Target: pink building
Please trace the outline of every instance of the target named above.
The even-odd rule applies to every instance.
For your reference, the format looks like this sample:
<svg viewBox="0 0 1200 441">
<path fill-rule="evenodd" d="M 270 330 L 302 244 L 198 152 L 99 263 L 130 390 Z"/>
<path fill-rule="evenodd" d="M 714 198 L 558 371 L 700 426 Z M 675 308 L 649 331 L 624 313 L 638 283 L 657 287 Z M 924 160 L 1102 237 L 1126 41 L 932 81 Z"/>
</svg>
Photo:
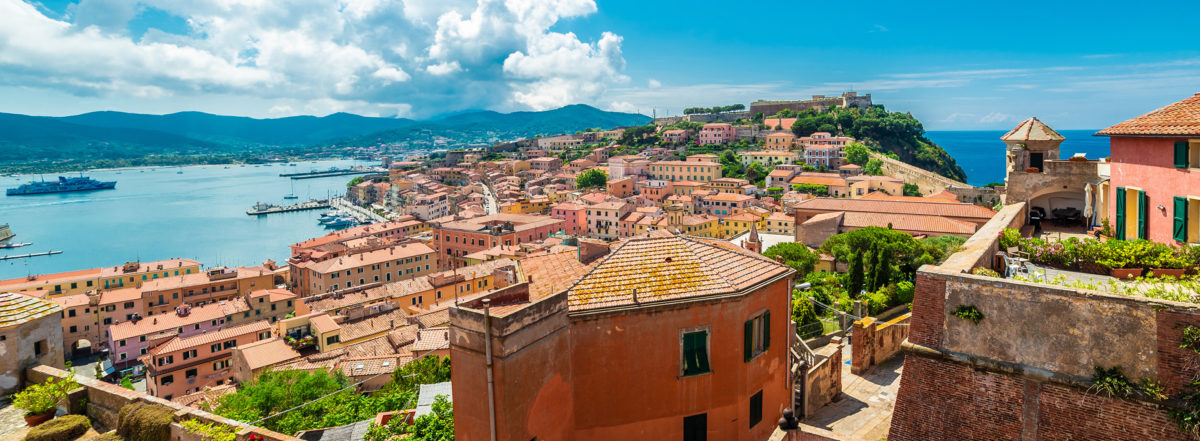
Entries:
<svg viewBox="0 0 1200 441">
<path fill-rule="evenodd" d="M 854 141 L 855 138 L 843 136 L 834 136 L 828 132 L 816 132 L 807 137 L 801 137 L 796 140 L 798 146 L 804 148 L 828 146 L 845 147 L 849 143 Z"/>
<path fill-rule="evenodd" d="M 682 129 L 673 129 L 671 130 L 667 130 L 662 132 L 662 141 L 668 143 L 675 143 L 675 144 L 684 142 L 687 138 L 687 131 Z"/>
<path fill-rule="evenodd" d="M 734 141 L 736 136 L 736 130 L 731 124 L 725 123 L 710 123 L 703 125 L 698 138 L 698 144 L 702 145 L 721 144 L 726 144 Z"/>
<path fill-rule="evenodd" d="M 252 323 L 231 327 L 212 333 L 182 337 L 177 336 L 151 349 L 149 353 L 141 358 L 147 368 L 147 392 L 151 395 L 169 400 L 175 397 L 197 392 L 206 387 L 222 385 L 233 381 L 231 362 L 233 348 L 272 338 L 271 325 L 263 319 Z"/>
<path fill-rule="evenodd" d="M 586 214 L 587 206 L 572 202 L 561 202 L 551 206 L 551 217 L 565 221 L 560 225 L 563 231 L 569 234 L 573 234 L 582 235 L 587 233 L 587 221 Z"/>
<path fill-rule="evenodd" d="M 120 369 L 137 363 L 137 358 L 148 353 L 151 343 L 164 341 L 177 336 L 186 337 L 208 333 L 223 329 L 228 326 L 245 323 L 257 320 L 251 317 L 249 305 L 242 298 L 196 307 L 182 305 L 173 314 L 162 314 L 115 323 L 108 330 L 108 344 L 113 363 Z"/>
<path fill-rule="evenodd" d="M 640 156 L 631 155 L 625 156 L 616 156 L 608 159 L 608 164 L 609 180 L 633 176 L 641 176 L 646 174 L 650 161 Z"/>
<path fill-rule="evenodd" d="M 1146 238 L 1153 241 L 1184 246 L 1200 242 L 1200 198 L 1194 196 L 1200 188 L 1200 92 L 1191 97 L 1100 131 L 1098 134 L 1110 137 L 1111 163 L 1107 213 L 1116 237 L 1120 239 Z"/>
</svg>

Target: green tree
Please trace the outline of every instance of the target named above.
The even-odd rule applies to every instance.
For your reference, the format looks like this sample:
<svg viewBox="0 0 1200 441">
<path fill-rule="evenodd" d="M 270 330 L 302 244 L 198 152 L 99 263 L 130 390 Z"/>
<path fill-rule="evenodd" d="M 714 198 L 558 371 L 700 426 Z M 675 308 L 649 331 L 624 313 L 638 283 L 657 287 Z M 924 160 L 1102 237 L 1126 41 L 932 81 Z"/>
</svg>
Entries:
<svg viewBox="0 0 1200 441">
<path fill-rule="evenodd" d="M 864 258 L 864 259 L 870 262 L 865 265 L 864 272 L 864 287 L 869 291 L 874 291 L 878 288 L 875 275 L 879 264 L 880 255 L 877 247 L 872 247 Z"/>
<path fill-rule="evenodd" d="M 589 169 L 579 174 L 576 179 L 578 189 L 599 188 L 601 189 L 606 188 L 607 178 L 607 174 L 603 171 L 599 169 Z"/>
<path fill-rule="evenodd" d="M 745 168 L 745 178 L 755 185 L 761 187 L 764 183 L 768 172 L 764 166 L 759 162 L 755 161 Z"/>
<path fill-rule="evenodd" d="M 847 291 L 852 296 L 856 296 L 864 289 L 864 278 L 863 255 L 866 251 L 864 250 L 859 252 L 855 252 L 851 257 L 850 262 L 849 275 L 847 283 Z"/>
<path fill-rule="evenodd" d="M 454 441 L 454 419 L 452 403 L 447 400 L 445 396 L 437 396 L 432 406 L 432 413 L 417 418 L 412 427 L 413 441 Z"/>
<path fill-rule="evenodd" d="M 736 165 L 741 166 L 741 159 L 737 155 L 732 149 L 728 149 L 723 151 L 719 157 L 719 162 L 723 165 Z"/>
<path fill-rule="evenodd" d="M 398 387 L 415 391 L 422 384 L 433 384 L 451 380 L 451 358 L 432 355 L 415 360 L 394 371 L 392 377 L 393 381 Z"/>
<path fill-rule="evenodd" d="M 875 176 L 879 176 L 883 175 L 882 168 L 882 161 L 877 158 L 870 158 L 867 162 L 863 169 L 863 173 L 867 175 Z"/>
<path fill-rule="evenodd" d="M 758 112 L 752 117 L 751 121 L 753 124 L 758 125 L 763 124 L 765 118 L 763 113 L 762 112 Z"/>
<path fill-rule="evenodd" d="M 781 258 L 782 262 L 796 270 L 797 274 L 802 277 L 812 272 L 820 257 L 804 244 L 792 242 L 786 242 L 773 245 L 764 251 L 762 255 L 775 260 L 777 256 Z"/>
<path fill-rule="evenodd" d="M 353 178 L 347 183 L 347 189 L 352 188 L 357 185 L 363 182 L 364 180 L 364 176 L 357 176 Z"/>
<path fill-rule="evenodd" d="M 861 166 L 866 164 L 870 157 L 871 150 L 863 144 L 858 142 L 850 142 L 844 149 L 847 162 Z"/>
<path fill-rule="evenodd" d="M 872 286 L 876 289 L 889 285 L 892 280 L 892 273 L 891 254 L 886 247 L 879 247 L 877 252 L 876 263 L 873 272 L 874 276 Z"/>
<path fill-rule="evenodd" d="M 792 190 L 797 192 L 809 194 L 820 197 L 824 197 L 829 195 L 829 187 L 826 185 L 815 184 L 799 183 L 797 184 L 792 184 Z"/>
<path fill-rule="evenodd" d="M 922 195 L 919 189 L 918 185 L 910 183 L 904 183 L 903 188 L 903 196 L 915 196 L 920 197 Z"/>
<path fill-rule="evenodd" d="M 807 297 L 802 296 L 798 296 L 793 299 L 792 314 L 792 319 L 797 325 L 797 330 L 803 339 L 814 338 L 823 335 L 823 330 L 820 319 L 816 313 L 812 303 Z"/>
<path fill-rule="evenodd" d="M 122 378 L 120 382 L 120 386 L 127 389 L 131 390 L 135 390 L 132 381 L 132 375 L 127 375 Z"/>
</svg>

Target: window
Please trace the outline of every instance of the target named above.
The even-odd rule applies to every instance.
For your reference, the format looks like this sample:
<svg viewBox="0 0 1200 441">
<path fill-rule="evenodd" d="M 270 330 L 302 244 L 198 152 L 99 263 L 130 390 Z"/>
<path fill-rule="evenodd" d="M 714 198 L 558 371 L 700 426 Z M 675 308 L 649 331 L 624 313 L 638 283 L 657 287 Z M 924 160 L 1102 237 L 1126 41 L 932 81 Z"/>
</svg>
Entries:
<svg viewBox="0 0 1200 441">
<path fill-rule="evenodd" d="M 744 355 L 745 361 L 749 361 L 767 350 L 769 346 L 770 322 L 770 311 L 764 311 L 763 313 L 745 322 L 744 327 Z"/>
<path fill-rule="evenodd" d="M 160 383 L 162 386 L 168 385 L 173 383 L 173 375 L 166 375 L 161 378 Z"/>
<path fill-rule="evenodd" d="M 1192 145 L 1187 141 L 1178 141 L 1174 143 L 1174 166 L 1181 168 L 1200 168 L 1200 145 Z"/>
<path fill-rule="evenodd" d="M 221 349 L 221 345 L 219 342 L 218 344 L 214 344 L 210 346 L 210 349 L 212 353 L 219 352 Z"/>
<path fill-rule="evenodd" d="M 236 347 L 236 340 L 231 340 L 223 343 L 223 349 L 227 349 L 231 348 Z"/>
<path fill-rule="evenodd" d="M 76 333 L 77 331 L 77 326 L 70 326 L 69 331 L 71 333 Z"/>
<path fill-rule="evenodd" d="M 121 360 L 125 360 L 127 358 L 127 354 L 125 353 L 120 353 L 119 355 L 119 359 Z"/>
<path fill-rule="evenodd" d="M 683 425 L 684 441 L 707 441 L 707 414 L 699 414 L 690 416 L 684 418 Z"/>
<path fill-rule="evenodd" d="M 751 397 L 749 406 L 749 427 L 752 428 L 762 421 L 762 407 L 763 391 L 761 390 Z"/>
<path fill-rule="evenodd" d="M 340 342 L 340 336 L 338 335 L 334 335 L 326 338 L 326 343 L 327 345 L 336 343 Z"/>
<path fill-rule="evenodd" d="M 77 311 L 73 309 L 72 309 L 68 311 L 68 317 L 75 317 L 77 313 Z"/>
<path fill-rule="evenodd" d="M 119 341 L 119 347 L 125 347 L 126 345 L 126 340 L 122 339 L 124 340 Z"/>
<path fill-rule="evenodd" d="M 187 351 L 182 352 L 182 357 L 185 361 L 186 360 L 197 357 L 197 351 L 195 350 L 191 350 Z"/>
<path fill-rule="evenodd" d="M 698 330 L 696 331 L 682 333 L 682 368 L 683 376 L 697 375 L 710 372 L 710 368 L 708 358 L 708 330 Z"/>
<path fill-rule="evenodd" d="M 185 378 L 193 378 L 197 377 L 197 370 L 196 368 L 192 368 L 185 371 Z"/>
<path fill-rule="evenodd" d="M 169 355 L 169 356 L 159 358 L 158 361 L 157 365 L 160 366 L 167 365 L 173 363 L 173 356 Z"/>
<path fill-rule="evenodd" d="M 35 357 L 40 357 L 47 352 L 46 340 L 39 340 L 34 343 L 34 349 Z"/>
</svg>

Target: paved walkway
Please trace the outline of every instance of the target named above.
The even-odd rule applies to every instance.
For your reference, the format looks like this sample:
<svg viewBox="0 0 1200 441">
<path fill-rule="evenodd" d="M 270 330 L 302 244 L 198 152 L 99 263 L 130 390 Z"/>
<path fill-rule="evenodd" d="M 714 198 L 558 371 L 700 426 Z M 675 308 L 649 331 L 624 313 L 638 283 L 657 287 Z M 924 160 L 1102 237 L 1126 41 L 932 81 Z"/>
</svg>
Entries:
<svg viewBox="0 0 1200 441">
<path fill-rule="evenodd" d="M 843 392 L 837 399 L 802 421 L 803 431 L 821 435 L 832 439 L 862 441 L 878 441 L 885 438 L 888 432 L 898 390 L 903 364 L 903 355 L 899 354 L 881 364 L 876 366 L 864 376 L 857 376 L 850 373 L 850 346 L 847 345 L 842 359 L 846 361 L 842 368 Z"/>
</svg>

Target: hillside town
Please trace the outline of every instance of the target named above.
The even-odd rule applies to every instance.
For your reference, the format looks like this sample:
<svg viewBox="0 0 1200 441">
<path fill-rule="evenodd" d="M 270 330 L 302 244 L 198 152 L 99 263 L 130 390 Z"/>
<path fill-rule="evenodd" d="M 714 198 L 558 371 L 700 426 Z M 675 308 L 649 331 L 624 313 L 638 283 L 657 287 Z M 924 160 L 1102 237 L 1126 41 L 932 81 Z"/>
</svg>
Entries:
<svg viewBox="0 0 1200 441">
<path fill-rule="evenodd" d="M 128 420 L 126 406 L 161 406 L 177 417 L 227 429 L 239 440 L 384 440 L 410 437 L 412 428 L 440 419 L 459 440 L 711 440 L 1192 439 L 1200 430 L 1200 281 L 1200 179 L 1200 93 L 1097 132 L 1111 144 L 1111 157 L 1061 156 L 1063 135 L 1035 116 L 1021 121 L 992 146 L 1005 152 L 1006 182 L 977 187 L 907 163 L 859 121 L 889 115 L 869 94 L 844 94 L 693 109 L 640 126 L 602 128 L 378 159 L 382 171 L 350 180 L 343 200 L 381 219 L 279 247 L 280 260 L 227 268 L 184 258 L 110 263 L 102 267 L 0 280 L 0 394 L 12 394 L 60 381 L 72 383 L 45 413 L 82 414 L 113 429 Z M 1098 417 L 1106 424 L 1077 424 Z"/>
</svg>

